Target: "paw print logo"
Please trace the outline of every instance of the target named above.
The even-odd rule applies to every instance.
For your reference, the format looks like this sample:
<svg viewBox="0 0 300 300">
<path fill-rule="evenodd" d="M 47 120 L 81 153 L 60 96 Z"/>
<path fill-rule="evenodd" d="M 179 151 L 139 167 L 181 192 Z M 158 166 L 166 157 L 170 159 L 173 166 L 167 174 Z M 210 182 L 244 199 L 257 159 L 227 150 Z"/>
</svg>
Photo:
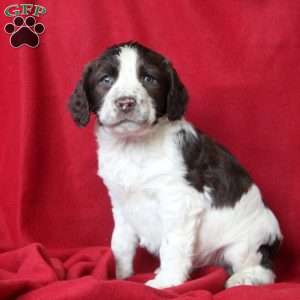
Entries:
<svg viewBox="0 0 300 300">
<path fill-rule="evenodd" d="M 26 45 L 33 48 L 37 47 L 39 45 L 40 39 L 39 35 L 43 33 L 45 29 L 44 25 L 41 23 L 36 23 L 36 20 L 34 16 L 27 16 L 24 20 L 24 18 L 20 16 L 16 16 L 11 23 L 7 23 L 4 28 L 5 32 L 11 35 L 10 38 L 10 42 L 11 46 L 17 48 L 23 45 Z"/>
</svg>

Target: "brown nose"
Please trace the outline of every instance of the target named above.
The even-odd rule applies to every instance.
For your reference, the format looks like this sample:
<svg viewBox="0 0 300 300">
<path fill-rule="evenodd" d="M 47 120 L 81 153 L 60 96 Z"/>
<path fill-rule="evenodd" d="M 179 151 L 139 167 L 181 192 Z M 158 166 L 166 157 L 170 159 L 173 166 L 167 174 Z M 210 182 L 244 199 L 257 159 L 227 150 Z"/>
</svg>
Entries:
<svg viewBox="0 0 300 300">
<path fill-rule="evenodd" d="M 125 113 L 127 113 L 133 110 L 136 104 L 136 100 L 134 98 L 130 97 L 124 97 L 117 99 L 115 102 L 116 107 L 121 111 Z"/>
</svg>

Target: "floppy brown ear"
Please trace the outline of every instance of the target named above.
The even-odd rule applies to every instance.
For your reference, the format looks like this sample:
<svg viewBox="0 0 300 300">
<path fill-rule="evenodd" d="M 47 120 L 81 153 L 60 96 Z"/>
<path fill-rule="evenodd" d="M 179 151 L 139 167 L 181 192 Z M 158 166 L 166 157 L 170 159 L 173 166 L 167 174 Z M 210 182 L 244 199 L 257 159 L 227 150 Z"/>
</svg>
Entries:
<svg viewBox="0 0 300 300">
<path fill-rule="evenodd" d="M 188 95 L 185 87 L 181 81 L 180 80 L 176 71 L 170 62 L 165 62 L 166 64 L 167 71 L 169 78 L 169 90 L 167 98 L 167 114 L 168 118 L 170 121 L 174 121 L 180 119 L 183 115 L 185 111 L 188 99 Z"/>
<path fill-rule="evenodd" d="M 91 66 L 87 65 L 84 70 L 82 76 L 82 77 L 77 84 L 77 85 L 73 93 L 70 98 L 69 103 L 69 109 L 73 118 L 75 122 L 79 127 L 83 127 L 87 125 L 89 121 L 90 117 L 90 113 L 91 111 L 88 96 L 88 82 L 91 71 Z"/>
</svg>

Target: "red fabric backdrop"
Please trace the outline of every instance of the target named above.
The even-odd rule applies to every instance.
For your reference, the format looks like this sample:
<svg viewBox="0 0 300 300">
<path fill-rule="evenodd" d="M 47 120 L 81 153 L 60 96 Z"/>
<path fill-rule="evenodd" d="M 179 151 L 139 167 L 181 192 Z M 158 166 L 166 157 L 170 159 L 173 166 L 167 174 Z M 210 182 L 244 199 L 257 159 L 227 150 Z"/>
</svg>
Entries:
<svg viewBox="0 0 300 300">
<path fill-rule="evenodd" d="M 41 1 L 37 2 L 47 8 L 47 13 L 38 19 L 46 26 L 39 47 L 32 49 L 25 46 L 15 49 L 10 46 L 8 34 L 0 30 L 1 47 L 0 64 L 1 68 L 0 139 L 0 299 L 205 299 L 300 299 L 300 244 L 299 239 L 300 221 L 299 188 L 300 166 L 300 5 L 299 1 L 220 1 L 148 1 L 144 0 L 84 1 Z M 93 131 L 94 119 L 85 130 L 76 128 L 67 110 L 67 102 L 85 63 L 95 57 L 109 45 L 128 40 L 136 40 L 165 54 L 174 64 L 190 92 L 190 103 L 187 117 L 199 127 L 227 146 L 247 168 L 261 188 L 267 203 L 279 218 L 285 238 L 284 243 L 276 264 L 279 283 L 263 287 L 240 287 L 222 291 L 227 275 L 221 268 L 207 268 L 195 273 L 192 280 L 176 288 L 160 291 L 145 287 L 142 282 L 150 278 L 157 261 L 141 251 L 136 260 L 137 275 L 126 281 L 114 280 L 114 263 L 108 247 L 113 225 L 109 201 L 105 188 L 96 175 L 96 146 Z M 15 1 L 1 0 L 0 28 L 12 20 L 2 13 L 3 8 Z"/>
</svg>

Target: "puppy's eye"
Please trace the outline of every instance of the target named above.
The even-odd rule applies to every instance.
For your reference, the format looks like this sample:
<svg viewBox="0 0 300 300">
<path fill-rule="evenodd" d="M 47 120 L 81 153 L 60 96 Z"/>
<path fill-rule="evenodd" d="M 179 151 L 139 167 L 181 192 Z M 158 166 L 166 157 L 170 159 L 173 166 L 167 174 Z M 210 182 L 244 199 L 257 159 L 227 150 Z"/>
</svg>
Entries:
<svg viewBox="0 0 300 300">
<path fill-rule="evenodd" d="M 114 82 L 114 78 L 112 76 L 106 75 L 102 77 L 99 81 L 99 83 L 107 86 L 111 86 Z"/>
<path fill-rule="evenodd" d="M 147 74 L 148 75 L 144 75 L 143 78 L 142 78 L 145 83 L 156 84 L 159 82 L 152 76 Z"/>
</svg>

